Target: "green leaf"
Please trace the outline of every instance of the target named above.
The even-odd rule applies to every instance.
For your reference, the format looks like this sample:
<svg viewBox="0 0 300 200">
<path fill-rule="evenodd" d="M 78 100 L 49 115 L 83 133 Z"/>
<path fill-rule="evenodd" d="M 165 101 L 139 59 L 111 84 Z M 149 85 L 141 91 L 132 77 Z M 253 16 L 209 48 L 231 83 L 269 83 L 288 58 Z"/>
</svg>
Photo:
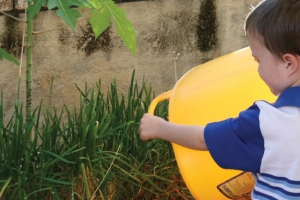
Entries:
<svg viewBox="0 0 300 200">
<path fill-rule="evenodd" d="M 63 181 L 51 178 L 44 177 L 38 176 L 36 177 L 42 179 L 49 181 L 50 182 L 51 182 L 64 185 L 74 185 L 74 183 L 73 182 Z"/>
<path fill-rule="evenodd" d="M 109 26 L 110 20 L 109 18 L 112 17 L 115 23 L 117 34 L 121 37 L 125 44 L 134 55 L 136 54 L 136 33 L 131 22 L 126 18 L 126 11 L 122 8 L 117 7 L 113 1 L 111 0 L 89 0 L 92 5 L 97 9 L 97 11 L 91 12 L 92 16 L 90 20 L 90 22 L 94 31 L 96 37 L 97 36 L 98 36 Z M 99 12 L 97 13 L 95 15 L 95 12 Z"/>
<path fill-rule="evenodd" d="M 95 38 L 98 38 L 109 26 L 111 22 L 110 20 L 111 16 L 111 15 L 108 9 L 103 9 L 99 10 L 92 10 L 90 14 L 92 16 L 89 21 L 92 27 L 92 29 L 95 35 Z"/>
<path fill-rule="evenodd" d="M 94 8 L 90 2 L 88 1 L 90 0 L 72 0 L 73 4 L 77 6 L 77 7 L 86 8 Z"/>
<path fill-rule="evenodd" d="M 2 188 L 0 192 L 0 197 L 1 199 L 4 192 L 5 188 L 6 189 L 12 178 L 13 177 L 9 177 L 5 182 L 5 183 Z"/>
<path fill-rule="evenodd" d="M 110 4 L 110 3 L 114 4 L 116 3 L 112 0 L 88 0 L 96 9 L 100 9 L 98 8 L 102 7 L 102 5 L 106 4 Z"/>
<path fill-rule="evenodd" d="M 14 62 L 16 65 L 19 65 L 19 62 L 15 59 L 17 58 L 15 58 L 10 54 L 4 50 L 5 49 L 0 48 L 0 60 L 4 59 L 3 58 L 3 57 L 10 61 Z"/>
<path fill-rule="evenodd" d="M 45 5 L 47 1 L 45 0 L 30 0 L 32 1 L 28 1 L 28 7 L 27 11 L 28 15 L 28 20 L 32 20 L 40 10 L 42 6 L 44 6 Z"/>
<path fill-rule="evenodd" d="M 112 16 L 114 20 L 117 31 L 117 32 L 119 35 L 123 40 L 125 44 L 134 55 L 136 54 L 136 33 L 131 22 L 126 18 L 126 13 L 124 9 L 114 6 L 116 7 L 109 8 L 112 13 Z"/>
<path fill-rule="evenodd" d="M 90 9 L 95 7 L 88 1 L 90 0 L 79 0 L 81 4 L 82 5 L 78 7 L 81 8 L 90 8 Z"/>
<path fill-rule="evenodd" d="M 48 9 L 50 10 L 57 7 L 58 9 L 56 12 L 56 14 L 60 17 L 70 26 L 75 30 L 76 29 L 76 25 L 77 19 L 82 15 L 76 10 L 69 7 L 74 6 L 82 6 L 82 1 L 63 0 L 49 0 L 48 5 Z"/>
<path fill-rule="evenodd" d="M 44 152 L 49 154 L 62 161 L 66 163 L 73 164 L 74 164 L 77 162 L 69 161 L 60 156 L 56 155 L 56 154 L 46 150 L 44 150 Z"/>
</svg>

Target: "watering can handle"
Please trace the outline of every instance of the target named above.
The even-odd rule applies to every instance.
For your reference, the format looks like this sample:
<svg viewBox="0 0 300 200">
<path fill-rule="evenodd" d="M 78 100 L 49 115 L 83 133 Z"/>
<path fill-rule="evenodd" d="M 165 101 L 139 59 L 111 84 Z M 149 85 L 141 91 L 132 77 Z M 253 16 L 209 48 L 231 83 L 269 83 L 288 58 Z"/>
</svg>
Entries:
<svg viewBox="0 0 300 200">
<path fill-rule="evenodd" d="M 148 113 L 153 115 L 154 113 L 155 108 L 159 102 L 164 101 L 162 100 L 166 100 L 170 98 L 172 90 L 170 90 L 168 91 L 163 93 L 158 96 L 154 99 L 153 100 L 150 105 L 148 111 Z"/>
</svg>

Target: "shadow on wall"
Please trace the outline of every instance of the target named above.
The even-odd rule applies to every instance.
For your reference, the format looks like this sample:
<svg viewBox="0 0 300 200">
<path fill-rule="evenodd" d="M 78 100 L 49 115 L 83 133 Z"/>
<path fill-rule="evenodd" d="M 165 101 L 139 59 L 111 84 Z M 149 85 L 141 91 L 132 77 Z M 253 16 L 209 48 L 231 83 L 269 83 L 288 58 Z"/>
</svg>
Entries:
<svg viewBox="0 0 300 200">
<path fill-rule="evenodd" d="M 2 44 L 0 47 L 4 49 L 9 53 L 14 55 L 15 57 L 20 58 L 21 51 L 22 45 L 22 33 L 21 29 L 19 29 L 17 21 L 9 17 L 5 17 L 5 29 L 4 34 L 1 35 L 0 40 L 0 44 Z M 13 15 L 15 17 L 19 17 L 19 14 L 17 13 L 13 13 L 10 15 Z"/>
<path fill-rule="evenodd" d="M 99 50 L 103 51 L 105 53 L 110 54 L 112 49 L 110 33 L 110 27 L 108 27 L 96 40 L 91 25 L 88 23 L 79 26 L 80 31 L 75 33 L 70 30 L 71 29 L 65 28 L 60 30 L 59 38 L 60 42 L 64 45 L 70 46 L 74 41 L 75 39 L 76 43 L 77 50 L 81 50 L 84 51 L 86 56 L 90 56 L 93 53 L 98 51 Z"/>
<path fill-rule="evenodd" d="M 200 8 L 200 10 L 198 19 L 197 36 L 197 45 L 198 49 L 202 52 L 206 52 L 212 50 L 215 45 L 216 45 L 217 41 L 216 32 L 217 34 L 217 22 L 216 11 L 215 0 L 205 0 L 201 3 Z"/>
</svg>

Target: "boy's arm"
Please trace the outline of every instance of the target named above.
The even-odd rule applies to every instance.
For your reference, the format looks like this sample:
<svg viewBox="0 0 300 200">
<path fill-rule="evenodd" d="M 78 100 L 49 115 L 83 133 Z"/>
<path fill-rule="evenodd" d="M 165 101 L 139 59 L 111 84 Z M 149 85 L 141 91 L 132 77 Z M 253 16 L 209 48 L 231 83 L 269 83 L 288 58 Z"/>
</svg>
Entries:
<svg viewBox="0 0 300 200">
<path fill-rule="evenodd" d="M 163 119 L 159 117 L 148 114 L 144 114 L 143 118 L 141 119 L 139 131 L 140 137 L 142 140 L 146 140 L 154 138 L 162 139 L 191 149 L 200 150 L 208 150 L 204 139 L 204 128 L 206 127 L 200 126 L 195 126 L 181 125 L 168 122 Z"/>
</svg>

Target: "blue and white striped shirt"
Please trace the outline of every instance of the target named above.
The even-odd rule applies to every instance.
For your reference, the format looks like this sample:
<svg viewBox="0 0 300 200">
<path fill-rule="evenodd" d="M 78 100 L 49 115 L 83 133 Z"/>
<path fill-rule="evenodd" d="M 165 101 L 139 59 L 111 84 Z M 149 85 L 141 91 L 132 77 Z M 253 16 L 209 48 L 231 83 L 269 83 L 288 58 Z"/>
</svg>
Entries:
<svg viewBox="0 0 300 200">
<path fill-rule="evenodd" d="M 291 200 L 296 199 L 300 200 L 300 87 L 291 87 L 282 93 L 274 104 L 270 104 L 264 101 L 257 101 L 248 109 L 240 113 L 237 118 L 232 118 L 219 122 L 208 124 L 205 129 L 204 135 L 207 146 L 213 158 L 220 167 L 230 169 L 235 169 L 252 172 L 257 174 L 257 179 L 255 187 L 252 193 L 252 199 L 257 199 L 261 200 L 268 199 L 286 199 Z"/>
</svg>

